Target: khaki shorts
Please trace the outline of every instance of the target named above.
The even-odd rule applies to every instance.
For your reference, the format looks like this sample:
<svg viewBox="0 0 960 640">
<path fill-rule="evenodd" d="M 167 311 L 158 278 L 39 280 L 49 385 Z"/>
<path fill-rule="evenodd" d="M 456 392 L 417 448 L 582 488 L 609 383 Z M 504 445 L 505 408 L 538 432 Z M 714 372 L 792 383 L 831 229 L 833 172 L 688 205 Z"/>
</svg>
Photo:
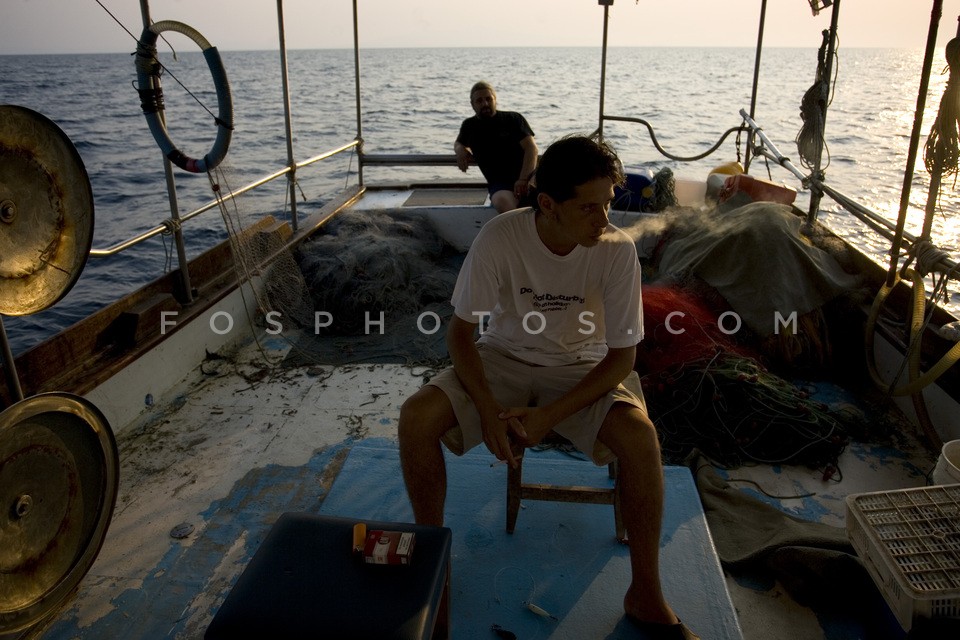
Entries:
<svg viewBox="0 0 960 640">
<path fill-rule="evenodd" d="M 559 366 L 536 366 L 517 360 L 495 349 L 478 345 L 488 383 L 494 396 L 503 407 L 534 406 L 545 406 L 565 394 L 583 378 L 597 363 L 590 362 Z M 570 441 L 581 451 L 588 454 L 597 465 L 608 465 L 615 457 L 607 447 L 597 440 L 597 435 L 608 412 L 616 402 L 623 402 L 639 408 L 646 414 L 646 407 L 637 373 L 633 370 L 623 382 L 597 401 L 556 425 L 553 430 Z M 449 430 L 442 438 L 443 443 L 456 455 L 461 455 L 483 442 L 479 414 L 472 400 L 461 384 L 452 367 L 441 372 L 428 383 L 443 390 L 452 404 L 459 426 Z"/>
</svg>

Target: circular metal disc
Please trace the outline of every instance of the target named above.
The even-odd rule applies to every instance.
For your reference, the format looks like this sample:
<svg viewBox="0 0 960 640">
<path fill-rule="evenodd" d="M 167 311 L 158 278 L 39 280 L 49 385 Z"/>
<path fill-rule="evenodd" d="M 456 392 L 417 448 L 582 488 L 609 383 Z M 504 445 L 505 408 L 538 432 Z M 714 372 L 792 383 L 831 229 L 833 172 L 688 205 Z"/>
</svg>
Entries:
<svg viewBox="0 0 960 640">
<path fill-rule="evenodd" d="M 79 277 L 92 244 L 94 203 L 88 175 L 74 146 L 57 125 L 39 113 L 15 105 L 0 105 L 0 313 L 11 315 L 26 315 L 46 309 L 64 296 Z"/>
<path fill-rule="evenodd" d="M 97 408 L 83 398 L 63 393 L 46 393 L 22 400 L 0 413 L 0 635 L 26 630 L 58 610 L 72 593 L 92 565 L 101 548 L 114 507 L 118 489 L 119 462 L 115 439 L 107 421 Z"/>
</svg>

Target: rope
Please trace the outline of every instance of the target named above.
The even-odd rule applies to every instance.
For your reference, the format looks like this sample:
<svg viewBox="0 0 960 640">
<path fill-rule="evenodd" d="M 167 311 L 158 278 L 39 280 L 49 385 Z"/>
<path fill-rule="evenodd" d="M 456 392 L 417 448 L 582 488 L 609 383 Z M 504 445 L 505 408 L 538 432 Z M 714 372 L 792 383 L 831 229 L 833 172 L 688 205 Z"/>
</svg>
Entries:
<svg viewBox="0 0 960 640">
<path fill-rule="evenodd" d="M 924 161 L 927 171 L 932 174 L 936 173 L 941 176 L 960 175 L 960 40 L 954 38 L 948 42 L 945 53 L 949 69 L 949 74 L 939 110 L 925 146 Z"/>
<path fill-rule="evenodd" d="M 915 270 L 923 277 L 933 272 L 941 261 L 949 258 L 949 254 L 939 248 L 930 241 L 921 239 L 914 243 L 909 253 L 915 258 L 916 262 Z"/>
<path fill-rule="evenodd" d="M 652 204 L 651 209 L 657 212 L 662 211 L 669 207 L 678 205 L 675 193 L 675 181 L 673 173 L 671 169 L 664 167 L 659 170 L 653 177 L 652 181 L 653 193 L 651 200 Z"/>
<path fill-rule="evenodd" d="M 217 125 L 229 126 L 232 131 L 232 123 L 225 123 L 205 104 L 191 91 L 164 65 L 156 57 L 156 51 L 154 47 L 151 55 L 148 46 L 144 51 L 144 55 L 139 57 L 135 62 L 138 68 L 143 64 L 145 69 L 158 76 L 163 72 L 168 73 L 170 77 L 180 85 L 188 95 L 214 119 Z M 138 91 L 141 99 L 141 107 L 145 112 L 154 113 L 159 110 L 163 111 L 162 90 Z M 99 0 L 94 1 L 136 42 L 139 48 L 141 44 L 140 39 L 133 33 Z M 174 60 L 178 59 L 176 53 L 163 34 L 158 34 L 159 38 L 165 41 L 173 52 Z"/>
<path fill-rule="evenodd" d="M 823 30 L 823 40 L 818 52 L 818 60 L 815 80 L 813 84 L 805 93 L 801 101 L 800 114 L 804 123 L 797 135 L 796 142 L 801 165 L 811 171 L 815 169 L 825 150 L 827 158 L 826 163 L 819 168 L 821 174 L 831 162 L 824 135 L 826 110 L 832 100 L 830 93 L 830 81 L 827 75 L 827 51 L 830 35 L 829 30 Z"/>
<path fill-rule="evenodd" d="M 805 464 L 814 468 L 835 462 L 853 434 L 865 431 L 857 418 L 844 416 L 811 398 L 807 392 L 767 371 L 755 360 L 718 351 L 714 356 L 679 363 L 664 370 L 643 376 L 644 393 L 661 438 L 661 450 L 668 461 L 682 461 L 693 447 L 728 467 L 741 466 L 746 460 L 768 464 Z"/>
<path fill-rule="evenodd" d="M 919 346 L 924 326 L 925 293 L 923 280 L 916 271 L 906 269 L 904 275 L 913 282 L 912 312 L 910 318 L 910 339 L 907 357 L 910 365 L 910 382 L 896 388 L 899 376 L 887 385 L 880 374 L 875 360 L 874 343 L 874 333 L 883 304 L 900 278 L 896 279 L 893 285 L 884 284 L 878 292 L 868 317 L 865 333 L 865 348 L 869 373 L 877 387 L 892 396 L 900 396 L 913 395 L 935 381 L 960 358 L 960 342 L 958 342 L 934 365 L 925 373 L 921 374 L 919 370 L 920 358 L 920 350 Z M 931 442 L 937 442 L 938 436 L 934 433 L 926 433 Z"/>
</svg>

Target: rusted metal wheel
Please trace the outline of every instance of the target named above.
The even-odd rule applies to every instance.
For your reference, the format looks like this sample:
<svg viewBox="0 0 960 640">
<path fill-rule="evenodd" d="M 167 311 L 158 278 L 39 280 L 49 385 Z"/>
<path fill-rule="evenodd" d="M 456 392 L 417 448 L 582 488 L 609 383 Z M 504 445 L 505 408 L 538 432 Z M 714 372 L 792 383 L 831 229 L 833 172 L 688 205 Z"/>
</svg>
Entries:
<svg viewBox="0 0 960 640">
<path fill-rule="evenodd" d="M 119 465 L 116 443 L 108 422 L 96 407 L 81 397 L 56 392 L 37 395 L 20 401 L 0 413 L 0 635 L 28 629 L 59 610 L 74 592 L 98 555 L 104 540 L 117 497 Z"/>
<path fill-rule="evenodd" d="M 94 202 L 88 175 L 74 146 L 60 128 L 46 117 L 27 108 L 11 105 L 0 105 L 0 314 L 22 316 L 44 310 L 62 298 L 76 282 L 84 266 L 92 244 L 94 211 Z"/>
</svg>

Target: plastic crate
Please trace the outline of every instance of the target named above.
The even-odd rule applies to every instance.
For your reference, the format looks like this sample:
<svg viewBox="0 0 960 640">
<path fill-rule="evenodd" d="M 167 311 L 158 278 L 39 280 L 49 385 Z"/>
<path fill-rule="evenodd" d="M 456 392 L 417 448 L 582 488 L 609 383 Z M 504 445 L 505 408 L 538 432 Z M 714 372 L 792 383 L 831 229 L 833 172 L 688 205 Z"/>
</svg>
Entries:
<svg viewBox="0 0 960 640">
<path fill-rule="evenodd" d="M 846 526 L 849 538 L 903 629 L 908 632 L 917 618 L 960 618 L 960 484 L 850 495 L 846 499 L 847 511 Z"/>
</svg>

